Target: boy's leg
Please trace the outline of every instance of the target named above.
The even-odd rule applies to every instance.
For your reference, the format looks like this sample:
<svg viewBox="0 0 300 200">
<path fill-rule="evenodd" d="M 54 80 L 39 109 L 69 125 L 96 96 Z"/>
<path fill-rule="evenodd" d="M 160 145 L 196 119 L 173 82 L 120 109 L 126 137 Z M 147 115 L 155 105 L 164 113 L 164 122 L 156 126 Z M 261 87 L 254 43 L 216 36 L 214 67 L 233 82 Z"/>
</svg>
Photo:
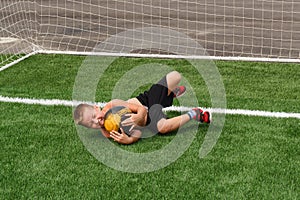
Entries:
<svg viewBox="0 0 300 200">
<path fill-rule="evenodd" d="M 176 130 L 191 120 L 193 120 L 192 119 L 202 123 L 210 123 L 210 113 L 207 111 L 203 111 L 203 110 L 199 108 L 195 108 L 193 109 L 187 113 L 170 119 L 162 118 L 157 122 L 157 128 L 158 132 L 163 133 L 167 133 Z"/>
<path fill-rule="evenodd" d="M 158 104 L 163 106 L 161 107 L 168 107 L 172 105 L 173 101 L 173 99 L 175 96 L 172 92 L 178 85 L 181 80 L 181 76 L 179 72 L 175 71 L 172 71 L 165 76 L 156 84 L 152 85 L 150 89 L 137 97 L 137 98 L 141 103 L 149 108 L 153 105 Z M 180 93 L 184 93 L 184 91 L 180 91 Z M 182 94 L 177 93 L 181 96 Z"/>
<path fill-rule="evenodd" d="M 164 82 L 162 78 L 162 80 L 157 83 L 160 84 L 168 88 L 168 94 L 169 96 L 171 92 L 177 87 L 181 80 L 181 76 L 179 72 L 175 71 L 173 71 L 171 72 L 166 75 L 166 79 L 165 79 L 167 83 Z"/>
<path fill-rule="evenodd" d="M 184 114 L 173 118 L 168 119 L 162 118 L 162 119 L 158 121 L 157 126 L 158 132 L 164 134 L 176 130 L 191 120 L 188 114 Z"/>
<path fill-rule="evenodd" d="M 156 84 L 152 85 L 150 89 L 137 97 L 138 101 L 142 104 L 148 107 L 148 115 L 147 126 L 154 132 L 159 132 L 157 128 L 158 128 L 157 124 L 161 119 L 165 119 L 168 117 L 162 112 L 162 108 L 171 106 L 173 102 L 174 94 L 170 95 L 172 92 L 178 85 L 181 80 L 181 76 L 179 72 L 175 71 L 173 71 L 169 73 L 164 77 Z"/>
<path fill-rule="evenodd" d="M 186 89 L 185 86 L 178 86 L 181 80 L 181 75 L 180 73 L 176 71 L 172 71 L 166 75 L 166 79 L 168 91 L 168 95 L 170 95 L 172 91 L 173 93 L 173 97 L 176 98 L 180 97 L 181 96 L 185 93 Z"/>
</svg>

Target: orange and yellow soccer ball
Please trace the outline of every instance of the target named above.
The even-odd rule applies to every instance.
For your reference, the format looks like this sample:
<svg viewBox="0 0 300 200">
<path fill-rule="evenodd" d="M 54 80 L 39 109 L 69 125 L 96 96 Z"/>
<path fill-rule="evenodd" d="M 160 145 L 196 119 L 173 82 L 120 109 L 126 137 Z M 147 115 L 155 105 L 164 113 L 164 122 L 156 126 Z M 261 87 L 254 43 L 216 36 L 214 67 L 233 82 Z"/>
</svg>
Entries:
<svg viewBox="0 0 300 200">
<path fill-rule="evenodd" d="M 121 132 L 120 129 L 121 127 L 127 135 L 131 134 L 129 132 L 130 127 L 128 126 L 122 126 L 121 123 L 124 120 L 128 118 L 129 117 L 124 115 L 127 115 L 125 114 L 132 113 L 130 109 L 126 107 L 122 106 L 115 106 L 107 111 L 104 117 L 104 126 L 106 130 L 110 132 L 114 130 L 115 131 Z"/>
</svg>

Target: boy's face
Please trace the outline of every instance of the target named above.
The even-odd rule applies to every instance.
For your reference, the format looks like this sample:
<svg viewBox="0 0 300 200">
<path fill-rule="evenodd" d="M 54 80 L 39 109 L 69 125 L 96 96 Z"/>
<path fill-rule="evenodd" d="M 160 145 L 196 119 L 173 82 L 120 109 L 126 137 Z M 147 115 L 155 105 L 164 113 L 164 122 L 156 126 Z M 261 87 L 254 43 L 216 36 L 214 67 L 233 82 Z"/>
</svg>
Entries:
<svg viewBox="0 0 300 200">
<path fill-rule="evenodd" d="M 104 114 L 99 107 L 95 105 L 93 109 L 91 110 L 85 110 L 85 112 L 83 114 L 83 118 L 81 122 L 84 126 L 89 128 L 98 129 L 102 128 L 104 125 Z"/>
</svg>

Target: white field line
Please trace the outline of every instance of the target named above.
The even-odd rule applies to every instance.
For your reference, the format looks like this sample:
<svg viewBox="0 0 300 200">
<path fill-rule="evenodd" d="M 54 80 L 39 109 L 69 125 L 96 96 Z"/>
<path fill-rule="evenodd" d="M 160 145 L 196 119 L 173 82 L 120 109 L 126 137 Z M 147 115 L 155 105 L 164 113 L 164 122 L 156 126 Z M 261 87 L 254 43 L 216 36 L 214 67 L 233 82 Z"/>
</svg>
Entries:
<svg viewBox="0 0 300 200">
<path fill-rule="evenodd" d="M 0 102 L 16 103 L 29 104 L 33 104 L 51 106 L 59 105 L 66 106 L 75 106 L 81 103 L 95 104 L 93 103 L 95 102 L 90 102 L 72 101 L 67 100 L 51 99 L 38 99 L 22 98 L 14 97 L 16 98 L 1 96 L 0 94 Z M 106 104 L 104 103 L 96 103 L 101 107 L 102 107 Z"/>
<path fill-rule="evenodd" d="M 51 106 L 57 105 L 62 106 L 75 106 L 81 103 L 97 104 L 101 107 L 105 106 L 106 102 L 95 102 L 97 103 L 90 102 L 70 101 L 66 100 L 52 99 L 38 99 L 20 98 L 16 98 L 1 96 L 0 94 L 0 102 L 18 103 L 27 104 L 33 104 Z M 276 112 L 263 111 L 255 110 L 231 109 L 213 108 L 212 108 L 203 108 L 208 110 L 213 113 L 219 113 L 235 115 L 259 116 L 265 117 L 282 118 L 295 118 L 300 119 L 300 113 L 296 113 Z M 172 107 L 164 108 L 164 111 L 177 111 L 181 112 L 188 111 L 192 109 L 192 107 L 174 106 L 170 106 Z"/>
<path fill-rule="evenodd" d="M 176 59 L 180 58 L 184 59 L 215 60 L 236 61 L 242 61 L 263 62 L 275 62 L 294 63 L 300 63 L 300 59 L 282 58 L 271 58 L 261 57 L 263 58 L 257 57 L 236 57 L 214 56 L 204 56 L 190 55 L 192 56 L 184 55 L 174 55 L 152 54 L 146 54 L 124 53 L 119 53 L 97 52 L 87 52 L 65 51 L 43 50 L 39 50 L 36 52 L 44 54 L 56 54 L 75 55 L 96 56 L 102 56 L 123 57 L 138 57 L 145 58 L 143 57 L 150 58 L 172 58 L 170 59 L 176 58 Z"/>
</svg>

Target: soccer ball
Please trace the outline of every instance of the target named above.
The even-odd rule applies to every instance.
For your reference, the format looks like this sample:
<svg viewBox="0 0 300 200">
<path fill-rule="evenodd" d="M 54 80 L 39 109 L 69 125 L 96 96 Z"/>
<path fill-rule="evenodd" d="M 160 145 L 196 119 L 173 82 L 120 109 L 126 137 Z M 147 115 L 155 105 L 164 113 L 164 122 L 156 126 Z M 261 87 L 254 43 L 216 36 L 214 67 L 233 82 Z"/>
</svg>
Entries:
<svg viewBox="0 0 300 200">
<path fill-rule="evenodd" d="M 129 117 L 130 116 L 125 116 L 126 114 L 131 113 L 132 113 L 130 109 L 126 107 L 122 106 L 115 106 L 107 111 L 104 117 L 104 126 L 106 130 L 110 132 L 114 130 L 115 131 L 117 131 L 121 133 L 120 128 L 122 128 L 126 134 L 130 136 L 130 131 L 128 130 L 132 127 L 130 126 L 123 126 L 122 127 L 121 122 Z"/>
</svg>

